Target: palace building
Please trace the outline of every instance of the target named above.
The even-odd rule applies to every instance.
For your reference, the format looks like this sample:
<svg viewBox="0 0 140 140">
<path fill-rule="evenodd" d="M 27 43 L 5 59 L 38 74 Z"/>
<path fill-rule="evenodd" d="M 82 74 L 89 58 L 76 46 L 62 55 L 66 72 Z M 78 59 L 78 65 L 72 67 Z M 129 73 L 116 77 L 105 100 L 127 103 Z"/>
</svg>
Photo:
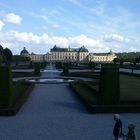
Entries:
<svg viewBox="0 0 140 140">
<path fill-rule="evenodd" d="M 113 53 L 110 49 L 110 52 L 108 53 L 97 53 L 99 54 L 94 53 L 90 53 L 88 56 L 89 59 L 88 60 L 92 62 L 111 62 L 115 59 L 113 58 L 117 58 L 118 57 L 114 54 L 116 53 Z"/>
<path fill-rule="evenodd" d="M 80 48 L 76 48 L 78 49 L 67 47 L 69 48 L 60 48 L 55 45 L 50 51 L 50 55 L 51 53 L 50 58 L 51 56 L 50 60 L 53 61 L 67 61 L 71 62 L 82 61 L 87 61 L 87 57 L 89 53 L 87 49 L 83 46 Z"/>
<path fill-rule="evenodd" d="M 109 53 L 101 53 L 103 54 L 99 53 L 97 54 L 93 53 L 89 53 L 88 49 L 85 48 L 85 46 L 83 46 L 79 48 L 73 48 L 67 47 L 69 48 L 65 48 L 57 47 L 56 45 L 52 48 L 51 48 L 49 53 L 43 54 L 33 54 L 35 53 L 28 54 L 30 53 L 26 50 L 25 46 L 23 49 L 20 54 L 21 55 L 30 57 L 31 61 L 38 61 L 55 62 L 112 62 L 116 56 L 111 50 Z"/>
</svg>

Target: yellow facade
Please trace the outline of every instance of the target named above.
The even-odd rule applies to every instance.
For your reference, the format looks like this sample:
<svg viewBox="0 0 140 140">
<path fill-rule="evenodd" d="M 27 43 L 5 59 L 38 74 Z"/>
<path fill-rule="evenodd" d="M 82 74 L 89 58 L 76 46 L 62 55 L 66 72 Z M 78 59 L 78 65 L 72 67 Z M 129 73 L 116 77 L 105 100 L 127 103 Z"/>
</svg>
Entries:
<svg viewBox="0 0 140 140">
<path fill-rule="evenodd" d="M 89 53 L 87 49 L 83 46 L 80 48 L 75 49 L 71 48 L 60 48 L 55 46 L 51 49 L 50 53 L 44 54 L 45 55 L 39 54 L 26 54 L 26 56 L 28 55 L 30 57 L 31 61 L 42 61 L 51 62 L 49 61 L 54 62 L 58 61 L 65 62 L 112 62 L 116 56 L 112 51 L 108 53 L 104 54 L 100 55 L 102 54 L 97 54 Z M 24 50 L 25 52 L 25 47 Z"/>
<path fill-rule="evenodd" d="M 88 59 L 89 57 L 89 61 L 94 62 L 111 62 L 115 59 L 114 58 L 118 57 L 113 53 L 109 53 L 107 54 L 101 55 L 95 54 L 97 55 L 93 54 L 89 54 Z"/>
</svg>

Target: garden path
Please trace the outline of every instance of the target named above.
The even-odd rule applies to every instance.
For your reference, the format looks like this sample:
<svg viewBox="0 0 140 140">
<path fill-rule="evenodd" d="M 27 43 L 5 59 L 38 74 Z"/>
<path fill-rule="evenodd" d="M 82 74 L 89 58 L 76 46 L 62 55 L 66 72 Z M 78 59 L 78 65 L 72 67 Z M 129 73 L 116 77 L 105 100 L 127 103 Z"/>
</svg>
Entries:
<svg viewBox="0 0 140 140">
<path fill-rule="evenodd" d="M 112 140 L 112 128 L 114 124 L 113 119 L 113 114 L 89 114 L 85 108 L 72 91 L 67 84 L 37 84 L 33 90 L 29 99 L 21 109 L 16 116 L 10 117 L 0 117 L 0 139 L 3 140 L 92 140 L 90 139 L 99 140 L 103 140 L 105 139 Z M 130 122 L 135 122 L 139 138 L 140 136 L 140 114 L 121 114 L 121 118 L 126 129 L 126 125 Z"/>
<path fill-rule="evenodd" d="M 67 83 L 63 84 L 37 84 L 33 90 L 30 97 L 21 109 L 16 116 L 10 117 L 0 117 L 0 139 L 3 140 L 105 140 L 105 139 L 109 140 L 113 140 L 112 133 L 112 129 L 114 125 L 113 114 L 89 114 L 86 109 L 83 105 L 79 100 L 75 94 L 69 87 Z M 139 139 L 140 137 L 140 114 L 121 114 L 121 118 L 123 122 L 124 128 L 127 128 L 127 124 L 130 122 L 135 122 L 137 130 Z"/>
</svg>

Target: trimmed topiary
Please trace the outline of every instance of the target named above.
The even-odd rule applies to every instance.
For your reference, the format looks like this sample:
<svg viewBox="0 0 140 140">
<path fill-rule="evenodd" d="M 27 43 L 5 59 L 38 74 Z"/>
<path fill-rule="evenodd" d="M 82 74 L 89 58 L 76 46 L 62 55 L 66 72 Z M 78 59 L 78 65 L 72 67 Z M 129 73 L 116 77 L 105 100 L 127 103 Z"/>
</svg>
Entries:
<svg viewBox="0 0 140 140">
<path fill-rule="evenodd" d="M 64 63 L 63 66 L 63 74 L 69 74 L 69 63 Z"/>
<path fill-rule="evenodd" d="M 102 105 L 114 105 L 119 103 L 120 97 L 120 86 L 119 73 L 119 69 L 118 65 L 112 64 L 103 64 L 101 68 L 100 81 L 99 86 L 99 90 L 98 103 Z"/>
<path fill-rule="evenodd" d="M 34 75 L 35 75 L 39 76 L 40 74 L 40 64 L 41 63 L 38 62 L 34 63 Z"/>
<path fill-rule="evenodd" d="M 41 70 L 42 69 L 44 69 L 46 67 L 47 63 L 44 61 L 40 63 Z"/>
<path fill-rule="evenodd" d="M 13 101 L 13 90 L 12 75 L 10 66 L 1 66 L 0 69 L 0 107 L 3 108 L 7 108 L 11 106 Z"/>
<path fill-rule="evenodd" d="M 63 68 L 62 64 L 63 66 L 62 62 L 57 62 L 56 61 L 55 66 L 57 69 L 62 69 Z"/>
</svg>

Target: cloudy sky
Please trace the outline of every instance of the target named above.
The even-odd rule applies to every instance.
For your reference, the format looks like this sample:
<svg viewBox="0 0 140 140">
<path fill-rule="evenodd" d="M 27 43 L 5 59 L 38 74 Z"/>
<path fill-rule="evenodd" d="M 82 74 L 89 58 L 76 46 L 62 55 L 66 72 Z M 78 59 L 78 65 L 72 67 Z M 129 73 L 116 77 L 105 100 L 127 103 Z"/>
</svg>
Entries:
<svg viewBox="0 0 140 140">
<path fill-rule="evenodd" d="M 140 0 L 22 0 L 24 1 L 16 0 L 0 0 L 0 44 L 5 48 L 7 47 L 11 49 L 14 54 L 19 54 L 21 50 L 25 47 L 30 53 L 33 52 L 39 54 L 44 54 L 50 51 L 50 49 L 55 45 L 62 47 L 67 47 L 69 46 L 73 48 L 79 47 L 83 45 L 87 47 L 90 52 L 107 52 L 111 49 L 115 52 L 121 52 L 140 51 L 140 15 L 139 17 L 140 9 Z"/>
</svg>

